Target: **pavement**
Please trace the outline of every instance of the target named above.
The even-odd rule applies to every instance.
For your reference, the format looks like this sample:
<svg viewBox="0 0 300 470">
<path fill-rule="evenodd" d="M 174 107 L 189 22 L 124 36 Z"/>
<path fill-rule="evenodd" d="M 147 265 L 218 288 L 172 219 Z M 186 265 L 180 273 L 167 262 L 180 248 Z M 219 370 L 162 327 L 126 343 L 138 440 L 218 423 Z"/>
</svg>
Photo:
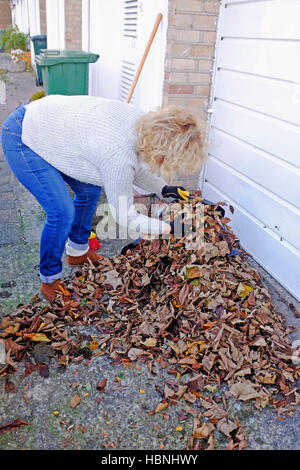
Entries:
<svg viewBox="0 0 300 470">
<path fill-rule="evenodd" d="M 150 414 L 161 400 L 159 390 L 163 388 L 168 373 L 156 365 L 154 369 L 156 375 L 152 375 L 143 364 L 135 363 L 131 366 L 115 365 L 105 355 L 77 364 L 73 363 L 64 369 L 51 367 L 49 378 L 43 378 L 36 371 L 24 378 L 24 363 L 18 363 L 18 372 L 10 377 L 16 389 L 15 393 L 6 393 L 5 388 L 5 379 L 0 377 L 0 426 L 17 419 L 23 419 L 31 424 L 0 435 L 0 449 L 58 450 L 62 449 L 117 450 L 184 450 L 188 444 L 193 424 L 190 414 L 185 420 L 180 419 L 179 411 L 184 409 L 184 402 L 169 408 L 162 413 Z M 44 211 L 29 192 L 18 182 L 10 171 L 3 155 L 0 150 L 0 318 L 16 310 L 18 304 L 28 304 L 39 289 L 39 240 L 45 218 Z M 248 449 L 271 450 L 300 450 L 300 409 L 292 416 L 279 421 L 273 409 L 267 407 L 262 411 L 257 411 L 253 405 L 237 402 L 232 407 L 233 414 L 239 417 L 247 435 Z M 35 86 L 35 75 L 31 72 L 19 73 L 3 72 L 9 70 L 7 55 L 0 53 L 0 80 L 5 81 L 7 96 L 6 105 L 0 105 L 0 123 L 18 105 L 29 100 L 32 95 L 41 89 Z M 267 273 L 251 259 L 250 261 L 260 273 L 278 311 L 284 314 L 289 325 L 293 325 L 297 329 L 291 336 L 293 340 L 300 340 L 300 319 L 296 318 L 289 306 L 292 302 L 300 312 L 300 304 Z M 112 256 L 119 253 L 126 240 L 103 240 L 101 254 Z M 103 378 L 107 379 L 106 393 L 99 392 L 95 386 Z M 69 405 L 74 394 L 79 394 L 80 402 L 74 409 Z M 64 276 L 68 276 L 72 271 L 66 266 L 64 254 Z M 224 443 L 221 438 L 217 443 L 217 448 L 224 448 Z M 97 331 L 90 330 L 80 333 L 97 335 Z M 99 201 L 100 205 L 106 201 L 104 192 Z M 175 429 L 179 426 L 183 428 L 179 431 Z M 121 381 L 115 379 L 121 376 Z"/>
</svg>

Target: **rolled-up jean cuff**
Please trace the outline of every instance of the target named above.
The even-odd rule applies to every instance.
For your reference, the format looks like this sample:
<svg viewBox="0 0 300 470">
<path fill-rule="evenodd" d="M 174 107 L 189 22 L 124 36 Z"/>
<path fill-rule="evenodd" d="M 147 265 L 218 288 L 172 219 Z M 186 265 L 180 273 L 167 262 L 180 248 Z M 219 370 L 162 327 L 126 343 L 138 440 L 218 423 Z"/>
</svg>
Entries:
<svg viewBox="0 0 300 470">
<path fill-rule="evenodd" d="M 41 273 L 40 274 L 40 278 L 42 282 L 49 284 L 53 282 L 58 279 L 62 278 L 62 271 L 58 273 L 53 275 L 47 276 L 46 276 Z"/>
<path fill-rule="evenodd" d="M 86 250 L 89 246 L 89 244 L 88 242 L 84 244 L 79 244 L 74 242 L 68 238 L 67 243 L 71 248 L 82 251 Z"/>
</svg>

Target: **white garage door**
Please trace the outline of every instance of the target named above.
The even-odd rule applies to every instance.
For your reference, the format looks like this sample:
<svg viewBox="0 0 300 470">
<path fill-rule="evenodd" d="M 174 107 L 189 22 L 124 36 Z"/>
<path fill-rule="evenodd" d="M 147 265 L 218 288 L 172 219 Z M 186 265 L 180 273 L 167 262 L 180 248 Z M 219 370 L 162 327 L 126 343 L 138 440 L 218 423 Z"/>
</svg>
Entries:
<svg viewBox="0 0 300 470">
<path fill-rule="evenodd" d="M 212 200 L 227 200 L 234 208 L 234 214 L 228 213 L 232 220 L 231 224 L 243 247 L 268 271 L 297 298 L 300 299 L 300 25 L 300 0 L 224 0 L 221 10 L 216 64 L 208 163 L 206 169 L 203 189 L 206 197 Z"/>
</svg>

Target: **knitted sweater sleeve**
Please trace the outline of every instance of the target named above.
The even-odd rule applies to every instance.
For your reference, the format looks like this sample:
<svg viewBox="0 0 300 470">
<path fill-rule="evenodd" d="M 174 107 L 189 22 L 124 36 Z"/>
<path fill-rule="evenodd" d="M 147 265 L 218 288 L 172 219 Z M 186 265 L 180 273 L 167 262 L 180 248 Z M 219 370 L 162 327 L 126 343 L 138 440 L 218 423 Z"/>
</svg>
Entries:
<svg viewBox="0 0 300 470">
<path fill-rule="evenodd" d="M 107 165 L 105 169 L 102 166 L 102 173 L 104 173 L 104 185 L 107 198 L 113 216 L 118 224 L 128 228 L 129 236 L 133 238 L 137 238 L 144 234 L 158 235 L 163 233 L 167 226 L 163 221 L 157 219 L 151 218 L 137 212 L 134 207 L 133 194 L 133 186 L 135 179 L 135 171 L 134 166 L 125 160 L 122 165 L 117 167 L 113 165 Z M 151 189 L 157 191 L 158 187 Z"/>
<path fill-rule="evenodd" d="M 140 188 L 150 192 L 154 192 L 160 199 L 162 196 L 161 192 L 163 187 L 167 184 L 163 179 L 151 173 L 146 167 L 140 166 L 139 170 L 135 173 L 134 178 L 134 184 Z"/>
</svg>

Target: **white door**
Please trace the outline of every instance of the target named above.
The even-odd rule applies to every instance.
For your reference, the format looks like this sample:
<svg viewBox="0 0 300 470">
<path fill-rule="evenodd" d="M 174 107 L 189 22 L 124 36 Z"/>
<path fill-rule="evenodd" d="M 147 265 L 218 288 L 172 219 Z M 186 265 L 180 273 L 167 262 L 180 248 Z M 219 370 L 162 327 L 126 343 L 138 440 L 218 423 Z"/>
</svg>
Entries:
<svg viewBox="0 0 300 470">
<path fill-rule="evenodd" d="M 123 0 L 122 5 L 122 26 L 121 57 L 121 65 L 119 81 L 119 99 L 125 102 L 130 89 L 136 72 L 138 60 L 138 27 L 141 17 L 141 3 L 137 0 Z M 136 103 L 139 88 L 136 89 L 131 99 L 132 104 Z"/>
<path fill-rule="evenodd" d="M 32 36 L 40 34 L 40 15 L 39 0 L 28 0 L 29 18 L 29 24 L 30 36 Z M 32 41 L 30 41 L 31 55 L 31 61 L 32 65 L 35 65 L 35 56 L 34 49 Z"/>
<path fill-rule="evenodd" d="M 83 0 L 82 5 L 82 29 L 83 33 L 82 40 L 82 49 L 99 55 L 98 61 L 89 65 L 89 94 L 96 96 L 101 96 L 106 98 L 117 99 L 119 95 L 120 59 L 122 15 L 122 6 L 123 0 Z"/>
<path fill-rule="evenodd" d="M 47 49 L 65 49 L 65 4 L 64 0 L 46 0 L 46 8 L 47 30 Z"/>
<path fill-rule="evenodd" d="M 99 54 L 100 58 L 96 63 L 90 65 L 90 84 L 89 91 L 91 95 L 115 99 L 120 99 L 125 101 L 153 27 L 158 13 L 163 13 L 163 18 L 151 48 L 131 102 L 146 110 L 159 106 L 162 102 L 162 97 L 167 20 L 168 0 L 118 0 L 83 0 L 82 6 L 83 20 L 83 49 Z"/>
<path fill-rule="evenodd" d="M 144 0 L 123 0 L 122 35 L 121 62 L 120 89 L 120 99 L 125 101 L 129 91 L 136 72 L 141 61 L 151 33 L 155 23 L 158 13 L 163 15 L 162 19 L 148 54 L 136 87 L 130 102 L 138 106 L 145 111 L 156 108 L 162 104 L 164 69 L 164 63 L 166 44 L 166 38 L 168 18 L 168 0 L 152 0 L 151 2 Z"/>
<path fill-rule="evenodd" d="M 300 87 L 300 30 L 299 26 L 300 10 L 300 0 L 262 0 L 250 2 L 246 0 L 224 0 L 222 4 L 216 53 L 217 53 L 214 81 L 211 126 L 209 140 L 209 157 L 204 176 L 203 190 L 205 197 L 215 201 L 226 200 L 234 207 L 233 215 L 227 208 L 227 214 L 232 220 L 232 227 L 246 250 L 296 298 L 300 299 Z"/>
</svg>

